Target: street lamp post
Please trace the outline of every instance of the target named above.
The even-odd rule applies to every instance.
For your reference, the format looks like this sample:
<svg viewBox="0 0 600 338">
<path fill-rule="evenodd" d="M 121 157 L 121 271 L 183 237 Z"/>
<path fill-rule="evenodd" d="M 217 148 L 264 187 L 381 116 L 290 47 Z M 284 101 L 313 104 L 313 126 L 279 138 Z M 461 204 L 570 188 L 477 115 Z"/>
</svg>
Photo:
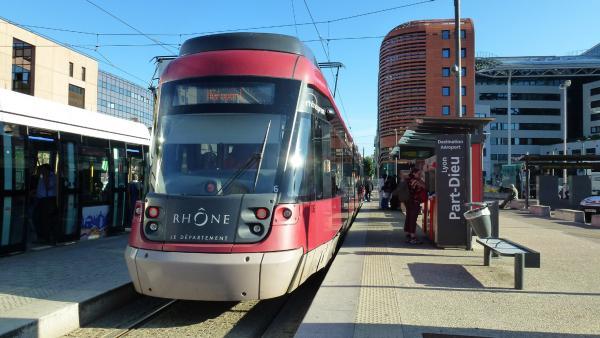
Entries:
<svg viewBox="0 0 600 338">
<path fill-rule="evenodd" d="M 511 165 L 512 161 L 512 153 L 511 148 L 512 140 L 512 128 L 511 111 L 512 113 L 511 100 L 512 96 L 511 89 L 511 80 L 512 72 L 509 71 L 507 83 L 507 126 L 508 132 L 507 147 L 507 153 L 508 165 Z"/>
<path fill-rule="evenodd" d="M 563 149 L 563 155 L 566 156 L 567 154 L 567 89 L 571 84 L 571 80 L 566 80 L 558 87 L 563 90 Z M 566 194 L 567 182 L 567 170 L 566 167 L 563 171 L 563 181 L 562 196 L 565 200 L 567 198 Z"/>
<path fill-rule="evenodd" d="M 397 135 L 397 128 L 394 128 L 395 134 L 395 147 L 398 147 L 398 153 L 396 154 L 394 163 L 395 165 L 395 174 L 397 180 L 398 174 L 398 165 L 397 161 L 399 156 L 399 151 Z"/>
</svg>

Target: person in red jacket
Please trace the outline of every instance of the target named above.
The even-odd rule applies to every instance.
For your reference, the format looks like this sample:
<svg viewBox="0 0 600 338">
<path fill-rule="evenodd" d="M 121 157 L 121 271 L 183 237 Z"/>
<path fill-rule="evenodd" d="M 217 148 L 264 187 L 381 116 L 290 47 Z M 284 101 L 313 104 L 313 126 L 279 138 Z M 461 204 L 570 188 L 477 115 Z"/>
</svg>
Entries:
<svg viewBox="0 0 600 338">
<path fill-rule="evenodd" d="M 413 168 L 408 177 L 408 182 L 409 198 L 406 202 L 406 213 L 404 230 L 407 234 L 407 242 L 411 244 L 422 244 L 416 236 L 416 225 L 421 206 L 420 205 L 426 200 L 427 196 L 426 184 L 423 179 L 421 170 L 418 168 Z"/>
</svg>

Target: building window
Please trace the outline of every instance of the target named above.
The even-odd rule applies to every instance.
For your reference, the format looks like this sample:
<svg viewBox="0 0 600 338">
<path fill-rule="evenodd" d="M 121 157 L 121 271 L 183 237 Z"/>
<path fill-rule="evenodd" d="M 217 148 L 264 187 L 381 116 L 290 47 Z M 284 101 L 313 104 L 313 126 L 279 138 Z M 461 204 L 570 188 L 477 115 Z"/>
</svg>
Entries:
<svg viewBox="0 0 600 338">
<path fill-rule="evenodd" d="M 69 94 L 68 103 L 69 105 L 81 108 L 85 108 L 85 89 L 71 84 L 69 84 Z"/>
<path fill-rule="evenodd" d="M 442 95 L 445 96 L 450 96 L 450 87 L 442 87 Z"/>
<path fill-rule="evenodd" d="M 71 62 L 69 62 L 69 76 L 72 77 L 74 76 L 74 64 Z"/>
<path fill-rule="evenodd" d="M 462 110 L 462 115 L 465 116 L 466 116 L 467 112 L 467 110 L 466 105 L 462 105 L 461 112 Z"/>
<path fill-rule="evenodd" d="M 24 94 L 33 95 L 34 58 L 35 47 L 18 39 L 13 39 L 13 49 L 12 72 L 12 90 Z"/>
<path fill-rule="evenodd" d="M 450 30 L 442 30 L 442 39 L 445 40 L 449 40 L 450 38 Z"/>
<path fill-rule="evenodd" d="M 86 68 L 84 67 L 82 67 L 82 75 L 81 77 L 82 81 L 86 81 Z"/>
<path fill-rule="evenodd" d="M 450 115 L 450 106 L 446 105 L 442 106 L 442 115 Z"/>
<path fill-rule="evenodd" d="M 442 76 L 445 77 L 449 77 L 450 75 L 450 68 L 446 67 L 443 67 L 442 70 Z"/>
<path fill-rule="evenodd" d="M 461 58 L 466 58 L 466 48 L 461 48 Z"/>
<path fill-rule="evenodd" d="M 466 37 L 466 30 L 461 30 L 460 33 L 461 39 L 465 39 Z"/>
<path fill-rule="evenodd" d="M 467 72 L 467 71 L 466 67 L 461 67 L 461 76 L 464 77 L 466 76 Z"/>
<path fill-rule="evenodd" d="M 450 49 L 448 48 L 443 48 L 442 51 L 442 57 L 445 58 L 450 58 Z"/>
<path fill-rule="evenodd" d="M 596 148 L 586 148 L 586 154 L 596 154 Z"/>
<path fill-rule="evenodd" d="M 466 96 L 466 88 L 465 86 L 461 86 L 461 96 Z"/>
</svg>

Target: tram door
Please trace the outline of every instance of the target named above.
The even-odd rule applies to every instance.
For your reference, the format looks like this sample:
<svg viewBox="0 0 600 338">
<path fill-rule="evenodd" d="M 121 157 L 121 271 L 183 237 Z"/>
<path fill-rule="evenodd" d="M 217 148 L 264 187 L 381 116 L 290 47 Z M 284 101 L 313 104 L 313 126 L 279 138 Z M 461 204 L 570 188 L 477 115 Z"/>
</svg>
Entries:
<svg viewBox="0 0 600 338">
<path fill-rule="evenodd" d="M 27 194 L 26 176 L 27 178 L 25 145 L 26 133 L 25 128 L 21 126 L 0 122 L 0 133 L 2 133 L 0 140 L 0 146 L 2 149 L 0 156 L 0 162 L 2 165 L 0 179 L 0 205 L 2 208 L 0 228 L 0 254 L 18 251 L 24 251 L 26 247 L 27 231 L 28 227 L 26 214 Z"/>
<path fill-rule="evenodd" d="M 79 201 L 78 196 L 79 184 L 77 168 L 78 159 L 77 158 L 80 137 L 75 135 L 61 134 L 61 150 L 59 160 L 59 179 L 60 183 L 59 192 L 59 209 L 60 213 L 59 222 L 60 226 L 59 231 L 59 236 L 61 241 L 71 241 L 79 239 Z"/>
<path fill-rule="evenodd" d="M 142 199 L 144 176 L 144 147 L 137 145 L 127 145 L 128 174 L 127 175 L 127 205 L 125 211 L 125 227 L 130 227 L 135 206 L 137 201 Z"/>
<path fill-rule="evenodd" d="M 127 204 L 127 187 L 128 165 L 125 144 L 121 143 L 111 142 L 112 168 L 113 172 L 112 179 L 112 219 L 108 231 L 110 234 L 115 233 L 122 232 L 124 229 Z"/>
<path fill-rule="evenodd" d="M 30 168 L 29 177 L 29 189 L 30 199 L 27 209 L 27 214 L 31 222 L 28 234 L 31 242 L 42 244 L 51 244 L 62 239 L 60 228 L 58 223 L 59 219 L 58 200 L 57 196 L 59 184 L 59 178 L 60 174 L 58 166 L 58 134 L 55 132 L 33 128 L 29 128 L 28 133 L 28 168 Z M 44 180 L 44 175 L 48 175 L 49 180 Z"/>
</svg>

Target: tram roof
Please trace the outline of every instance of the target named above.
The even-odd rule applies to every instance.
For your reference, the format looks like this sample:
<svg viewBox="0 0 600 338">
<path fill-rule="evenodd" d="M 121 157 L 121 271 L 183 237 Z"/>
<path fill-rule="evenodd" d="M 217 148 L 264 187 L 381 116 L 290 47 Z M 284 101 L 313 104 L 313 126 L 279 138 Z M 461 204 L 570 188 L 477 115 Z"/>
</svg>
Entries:
<svg viewBox="0 0 600 338">
<path fill-rule="evenodd" d="M 200 36 L 186 40 L 181 46 L 179 55 L 183 56 L 203 52 L 225 50 L 262 50 L 282 52 L 305 56 L 317 66 L 317 61 L 309 47 L 295 37 L 286 35 L 270 33 L 237 32 L 235 33 L 228 33 Z"/>
<path fill-rule="evenodd" d="M 134 144 L 149 145 L 150 141 L 150 134 L 147 127 L 141 123 L 127 120 L 88 110 L 75 107 L 4 89 L 0 89 L 0 121 L 49 130 L 65 132 L 87 136 L 120 141 Z"/>
</svg>

